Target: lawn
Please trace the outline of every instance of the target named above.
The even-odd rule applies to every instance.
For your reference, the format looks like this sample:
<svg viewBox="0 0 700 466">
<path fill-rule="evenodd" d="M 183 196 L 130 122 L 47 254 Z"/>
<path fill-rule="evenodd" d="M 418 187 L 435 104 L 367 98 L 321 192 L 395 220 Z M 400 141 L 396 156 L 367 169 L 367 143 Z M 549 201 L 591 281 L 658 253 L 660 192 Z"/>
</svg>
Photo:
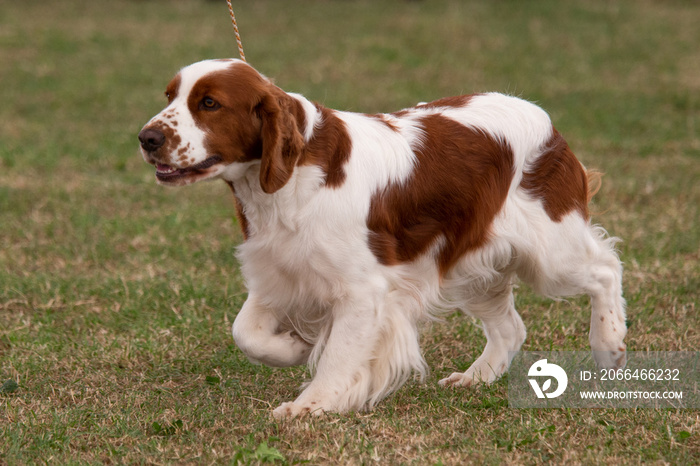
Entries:
<svg viewBox="0 0 700 466">
<path fill-rule="evenodd" d="M 233 250 L 242 240 L 228 187 L 218 181 L 176 189 L 160 187 L 138 153 L 136 133 L 164 105 L 164 86 L 181 66 L 206 58 L 238 56 L 225 1 L 79 1 L 45 2 L 0 0 L 0 384 L 0 422 L 0 465 L 41 463 L 222 464 L 273 462 L 280 464 L 481 464 L 563 462 L 574 464 L 696 464 L 700 457 L 700 413 L 696 410 L 615 409 L 509 409 L 507 377 L 490 386 L 456 390 L 437 387 L 437 379 L 468 367 L 486 342 L 476 321 L 456 314 L 425 329 L 422 344 L 432 372 L 426 383 L 410 382 L 373 411 L 278 422 L 269 414 L 279 403 L 293 399 L 308 375 L 304 368 L 274 369 L 250 364 L 232 341 L 229 328 L 246 295 Z M 584 164 L 605 172 L 604 185 L 594 201 L 594 220 L 622 239 L 619 252 L 625 264 L 624 288 L 628 304 L 628 350 L 693 351 L 700 349 L 700 6 L 694 1 L 609 0 L 570 1 L 307 1 L 262 0 L 233 2 L 248 61 L 282 87 L 334 108 L 365 112 L 391 111 L 448 95 L 496 90 L 520 96 L 544 107 Z M 524 350 L 587 350 L 588 299 L 551 302 L 520 287 L 515 301 L 529 330 Z"/>
</svg>

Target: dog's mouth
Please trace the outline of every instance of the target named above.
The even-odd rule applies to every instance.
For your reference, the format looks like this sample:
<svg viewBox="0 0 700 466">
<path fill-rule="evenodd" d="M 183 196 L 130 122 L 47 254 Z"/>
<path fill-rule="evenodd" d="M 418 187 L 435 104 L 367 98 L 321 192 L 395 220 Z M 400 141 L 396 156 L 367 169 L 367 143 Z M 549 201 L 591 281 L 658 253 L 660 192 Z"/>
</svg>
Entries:
<svg viewBox="0 0 700 466">
<path fill-rule="evenodd" d="M 169 165 L 157 162 L 154 164 L 156 168 L 156 177 L 160 182 L 167 183 L 171 183 L 176 182 L 194 175 L 201 175 L 207 169 L 223 161 L 219 155 L 210 157 L 203 161 L 193 166 L 183 168 L 179 168 Z"/>
</svg>

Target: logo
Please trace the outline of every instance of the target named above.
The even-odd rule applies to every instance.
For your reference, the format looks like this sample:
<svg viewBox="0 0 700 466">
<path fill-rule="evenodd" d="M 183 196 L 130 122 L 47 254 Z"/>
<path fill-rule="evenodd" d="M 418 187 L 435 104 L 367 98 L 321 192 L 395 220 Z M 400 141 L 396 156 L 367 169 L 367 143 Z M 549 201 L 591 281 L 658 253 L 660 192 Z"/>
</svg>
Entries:
<svg viewBox="0 0 700 466">
<path fill-rule="evenodd" d="M 541 359 L 536 362 L 529 368 L 528 377 L 548 377 L 541 387 L 536 379 L 529 378 L 528 380 L 538 398 L 555 398 L 561 395 L 566 389 L 568 382 L 568 378 L 565 371 L 559 366 L 555 364 L 547 362 L 547 359 Z M 552 378 L 557 381 L 557 388 L 552 392 L 547 392 L 551 387 Z"/>
</svg>

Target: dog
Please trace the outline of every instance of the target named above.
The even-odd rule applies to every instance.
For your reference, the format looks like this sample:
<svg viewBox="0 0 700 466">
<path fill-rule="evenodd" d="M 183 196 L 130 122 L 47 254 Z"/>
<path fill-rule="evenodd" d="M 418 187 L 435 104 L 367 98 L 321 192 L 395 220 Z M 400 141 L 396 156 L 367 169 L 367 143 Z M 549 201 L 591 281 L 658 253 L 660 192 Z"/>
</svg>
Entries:
<svg viewBox="0 0 700 466">
<path fill-rule="evenodd" d="M 588 206 L 600 178 L 579 162 L 544 110 L 519 98 L 493 93 L 450 97 L 387 114 L 360 114 L 329 109 L 294 93 L 286 93 L 244 61 L 227 59 L 202 61 L 181 69 L 167 87 L 168 106 L 145 125 L 138 136 L 144 160 L 155 166 L 155 177 L 161 185 L 179 186 L 203 180 L 222 179 L 231 187 L 244 240 L 237 252 L 249 294 L 232 326 L 234 341 L 250 360 L 272 366 L 308 365 L 313 377 L 296 399 L 273 409 L 277 418 L 372 408 L 413 376 L 423 380 L 428 370 L 419 345 L 420 324 L 457 308 L 481 320 L 487 341 L 483 352 L 464 373 L 456 372 L 438 382 L 447 387 L 493 382 L 503 374 L 526 338 L 526 328 L 515 308 L 512 290 L 518 278 L 546 297 L 590 294 L 592 308 L 589 341 L 599 367 L 625 367 L 625 302 L 621 294 L 622 267 L 615 249 L 616 238 L 610 238 L 602 227 L 591 225 Z"/>
</svg>

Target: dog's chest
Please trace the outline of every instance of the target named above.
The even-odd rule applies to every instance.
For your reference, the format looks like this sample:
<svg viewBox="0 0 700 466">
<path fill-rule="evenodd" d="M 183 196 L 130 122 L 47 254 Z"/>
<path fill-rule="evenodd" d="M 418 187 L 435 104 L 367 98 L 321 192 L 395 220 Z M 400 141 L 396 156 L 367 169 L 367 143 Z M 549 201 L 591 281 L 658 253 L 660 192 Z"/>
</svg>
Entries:
<svg viewBox="0 0 700 466">
<path fill-rule="evenodd" d="M 250 289 L 266 297 L 266 300 L 277 307 L 315 307 L 328 305 L 341 296 L 346 282 L 350 276 L 345 274 L 343 264 L 348 262 L 341 251 L 336 250 L 332 241 L 321 235 L 315 236 L 306 231 L 272 231 L 268 230 L 252 237 L 238 248 L 238 257 L 241 262 L 241 268 Z"/>
<path fill-rule="evenodd" d="M 324 176 L 316 166 L 297 169 L 289 184 L 273 195 L 260 193 L 256 171 L 246 177 L 246 183 L 236 184 L 235 191 L 241 202 L 249 227 L 249 237 L 238 249 L 238 256 L 249 290 L 264 296 L 267 301 L 277 307 L 309 306 L 314 307 L 326 307 L 347 294 L 348 287 L 366 277 L 366 271 L 375 261 L 367 244 L 366 215 L 369 203 L 348 195 L 346 188 L 330 189 L 322 187 Z"/>
</svg>

